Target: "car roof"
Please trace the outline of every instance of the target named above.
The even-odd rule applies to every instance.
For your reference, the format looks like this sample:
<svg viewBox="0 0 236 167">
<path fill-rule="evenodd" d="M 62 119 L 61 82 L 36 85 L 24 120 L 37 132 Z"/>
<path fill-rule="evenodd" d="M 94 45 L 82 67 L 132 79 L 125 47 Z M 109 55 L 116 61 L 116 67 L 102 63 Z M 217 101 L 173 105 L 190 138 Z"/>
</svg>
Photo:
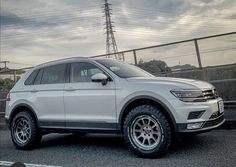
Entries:
<svg viewBox="0 0 236 167">
<path fill-rule="evenodd" d="M 35 69 L 40 68 L 48 66 L 60 64 L 73 62 L 83 60 L 92 60 L 91 58 L 85 57 L 70 57 L 72 58 L 68 58 L 56 60 L 48 62 L 35 66 L 34 70 Z"/>
</svg>

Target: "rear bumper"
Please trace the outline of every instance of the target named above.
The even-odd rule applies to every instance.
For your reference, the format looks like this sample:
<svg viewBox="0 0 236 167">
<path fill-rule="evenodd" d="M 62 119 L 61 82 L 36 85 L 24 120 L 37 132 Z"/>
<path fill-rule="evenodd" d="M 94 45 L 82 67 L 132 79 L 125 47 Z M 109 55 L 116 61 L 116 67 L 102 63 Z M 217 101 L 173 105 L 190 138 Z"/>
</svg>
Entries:
<svg viewBox="0 0 236 167">
<path fill-rule="evenodd" d="M 207 120 L 209 121 L 199 122 L 194 122 L 197 123 L 202 123 L 202 126 L 200 128 L 196 129 L 187 129 L 188 123 L 178 123 L 176 126 L 176 132 L 183 133 L 200 133 L 212 130 L 219 127 L 220 126 L 225 122 L 224 114 L 222 114 L 217 117 L 212 119 Z"/>
</svg>

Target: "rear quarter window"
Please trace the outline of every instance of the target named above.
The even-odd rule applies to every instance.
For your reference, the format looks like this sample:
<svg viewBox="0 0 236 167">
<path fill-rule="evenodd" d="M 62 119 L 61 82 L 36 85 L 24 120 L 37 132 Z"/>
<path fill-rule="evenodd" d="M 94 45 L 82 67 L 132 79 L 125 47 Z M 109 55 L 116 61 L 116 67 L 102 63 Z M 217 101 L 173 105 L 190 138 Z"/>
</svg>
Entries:
<svg viewBox="0 0 236 167">
<path fill-rule="evenodd" d="M 23 84 L 28 85 L 33 85 L 34 83 L 35 78 L 37 75 L 39 70 L 34 70 L 25 81 L 25 83 Z"/>
</svg>

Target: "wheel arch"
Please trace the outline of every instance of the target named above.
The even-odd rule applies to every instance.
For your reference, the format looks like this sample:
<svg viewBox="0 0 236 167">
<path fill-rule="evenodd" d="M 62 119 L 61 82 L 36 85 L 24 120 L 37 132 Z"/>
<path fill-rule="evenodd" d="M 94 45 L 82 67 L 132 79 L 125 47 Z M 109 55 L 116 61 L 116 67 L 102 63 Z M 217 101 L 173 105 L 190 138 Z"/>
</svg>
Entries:
<svg viewBox="0 0 236 167">
<path fill-rule="evenodd" d="M 156 106 L 161 109 L 161 111 L 167 119 L 170 124 L 171 127 L 175 132 L 176 128 L 176 123 L 175 119 L 168 106 L 166 106 L 163 102 L 158 99 L 155 98 L 151 96 L 146 96 L 146 95 L 144 96 L 138 96 L 131 99 L 127 101 L 123 107 L 122 108 L 119 117 L 119 130 L 121 130 L 122 132 L 124 122 L 126 117 L 131 110 L 133 108 L 143 104 L 148 104 Z"/>
<path fill-rule="evenodd" d="M 29 105 L 24 103 L 20 103 L 22 104 L 19 104 L 15 106 L 14 107 L 11 112 L 10 116 L 9 117 L 9 126 L 10 128 L 13 119 L 16 114 L 22 111 L 26 111 L 33 115 L 33 117 L 35 120 L 38 127 L 38 119 L 36 114 L 32 107 Z"/>
</svg>

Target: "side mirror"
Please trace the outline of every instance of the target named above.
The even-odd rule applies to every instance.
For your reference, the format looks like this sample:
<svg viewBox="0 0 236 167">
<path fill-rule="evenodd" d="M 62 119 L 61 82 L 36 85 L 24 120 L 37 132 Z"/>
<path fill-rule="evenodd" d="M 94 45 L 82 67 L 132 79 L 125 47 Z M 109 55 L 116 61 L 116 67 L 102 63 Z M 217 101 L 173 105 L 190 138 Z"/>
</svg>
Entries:
<svg viewBox="0 0 236 167">
<path fill-rule="evenodd" d="M 92 82 L 100 82 L 103 84 L 101 85 L 106 85 L 108 81 L 108 79 L 107 75 L 106 75 L 102 73 L 97 73 L 99 74 L 94 74 L 91 78 Z"/>
</svg>

